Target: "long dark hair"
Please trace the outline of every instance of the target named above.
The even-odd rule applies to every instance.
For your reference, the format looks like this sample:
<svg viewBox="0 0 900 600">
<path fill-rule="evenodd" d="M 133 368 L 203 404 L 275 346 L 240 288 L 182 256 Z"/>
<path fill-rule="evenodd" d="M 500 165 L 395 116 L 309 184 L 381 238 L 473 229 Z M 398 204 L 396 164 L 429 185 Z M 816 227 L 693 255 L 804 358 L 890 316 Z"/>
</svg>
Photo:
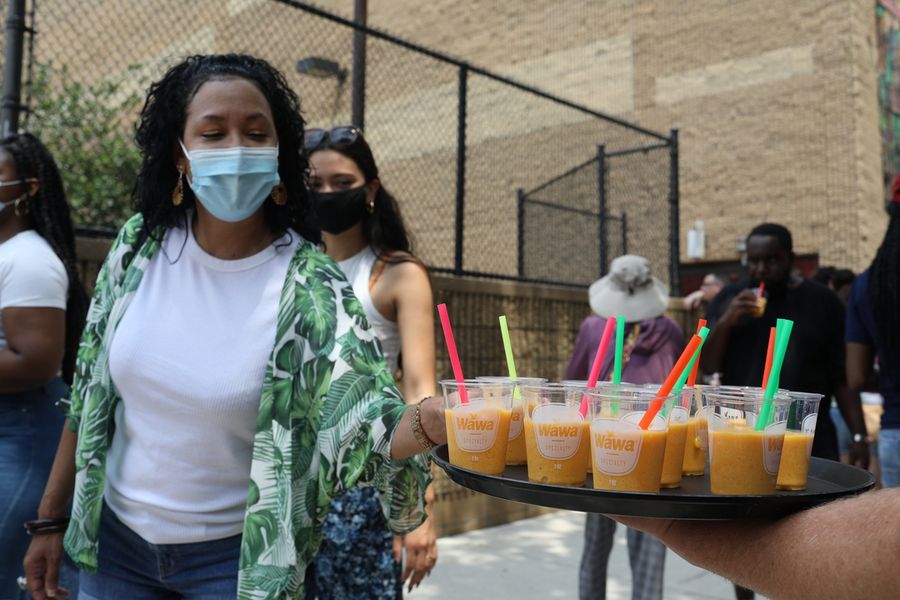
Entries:
<svg viewBox="0 0 900 600">
<path fill-rule="evenodd" d="M 868 293 L 874 309 L 881 344 L 897 347 L 900 343 L 900 202 L 894 201 L 887 207 L 890 218 L 885 236 L 870 267 L 868 286 Z"/>
<path fill-rule="evenodd" d="M 183 203 L 173 206 L 172 197 L 178 178 L 175 150 L 183 134 L 188 106 L 201 85 L 210 80 L 244 79 L 258 86 L 271 107 L 279 145 L 279 175 L 286 188 L 287 200 L 284 205 L 276 205 L 270 197 L 264 204 L 264 213 L 270 229 L 275 233 L 282 233 L 290 227 L 314 243 L 320 242 L 319 230 L 312 225 L 306 183 L 308 164 L 306 156 L 301 150 L 305 123 L 301 115 L 299 100 L 280 72 L 264 60 L 243 54 L 193 55 L 170 69 L 161 79 L 151 85 L 141 113 L 135 139 L 142 153 L 143 161 L 133 195 L 136 209 L 143 214 L 146 232 L 150 235 L 161 226 L 167 228 L 187 223 L 187 213 L 195 206 L 195 198 L 188 185 L 184 185 Z"/>
<path fill-rule="evenodd" d="M 380 259 L 389 263 L 409 261 L 421 263 L 412 253 L 412 243 L 396 200 L 380 181 L 377 165 L 370 147 L 359 131 L 353 141 L 344 143 L 331 141 L 330 136 L 326 136 L 321 143 L 314 148 L 308 150 L 309 155 L 322 150 L 332 150 L 341 154 L 354 161 L 363 173 L 366 183 L 379 179 L 380 184 L 374 198 L 374 207 L 371 213 L 366 211 L 363 220 L 363 228 L 366 239 Z"/>
<path fill-rule="evenodd" d="M 10 136 L 0 141 L 0 147 L 10 154 L 20 179 L 37 179 L 39 186 L 36 196 L 29 198 L 27 204 L 32 228 L 46 240 L 64 265 L 68 278 L 68 293 L 65 322 L 65 349 L 62 368 L 65 381 L 71 385 L 78 346 L 88 306 L 88 298 L 77 271 L 73 225 L 59 170 L 50 152 L 38 138 L 28 132 Z"/>
</svg>

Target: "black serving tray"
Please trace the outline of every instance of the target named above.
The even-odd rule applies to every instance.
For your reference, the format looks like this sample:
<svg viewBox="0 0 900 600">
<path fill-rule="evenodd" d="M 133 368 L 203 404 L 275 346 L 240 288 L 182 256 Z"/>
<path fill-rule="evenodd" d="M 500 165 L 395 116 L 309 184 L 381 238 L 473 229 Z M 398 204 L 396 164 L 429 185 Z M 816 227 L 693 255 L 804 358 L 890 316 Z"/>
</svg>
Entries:
<svg viewBox="0 0 900 600">
<path fill-rule="evenodd" d="M 554 508 L 586 512 L 673 519 L 710 520 L 725 520 L 747 518 L 775 518 L 810 508 L 845 496 L 859 494 L 873 487 L 876 479 L 867 471 L 842 463 L 816 458 L 811 458 L 807 488 L 803 491 L 777 491 L 774 495 L 735 496 L 713 495 L 710 490 L 708 474 L 701 477 L 683 477 L 681 488 L 660 490 L 659 494 L 595 490 L 589 473 L 584 487 L 566 486 L 528 482 L 526 466 L 507 466 L 503 476 L 486 475 L 450 464 L 446 444 L 433 449 L 432 454 L 435 462 L 446 471 L 451 480 L 471 490 L 508 500 Z"/>
</svg>

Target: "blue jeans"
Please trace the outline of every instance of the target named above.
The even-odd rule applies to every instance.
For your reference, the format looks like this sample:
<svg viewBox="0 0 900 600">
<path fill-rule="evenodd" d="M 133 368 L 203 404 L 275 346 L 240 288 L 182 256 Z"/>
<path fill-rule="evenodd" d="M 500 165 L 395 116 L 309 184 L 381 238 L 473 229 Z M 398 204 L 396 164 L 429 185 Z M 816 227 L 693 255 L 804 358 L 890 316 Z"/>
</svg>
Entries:
<svg viewBox="0 0 900 600">
<path fill-rule="evenodd" d="M 120 521 L 104 503 L 102 512 L 99 539 L 98 569 L 96 573 L 81 572 L 79 600 L 220 600 L 236 598 L 241 535 L 206 542 L 156 545 L 146 541 Z"/>
<path fill-rule="evenodd" d="M 37 518 L 37 511 L 58 446 L 64 422 L 64 412 L 54 403 L 66 393 L 66 387 L 59 378 L 37 390 L 12 394 L 0 394 L 0 600 L 14 600 L 22 597 L 15 579 L 23 574 L 22 562 L 30 540 L 23 527 L 24 521 Z M 60 584 L 77 595 L 77 573 L 72 566 L 64 564 Z"/>
<path fill-rule="evenodd" d="M 882 483 L 883 487 L 900 487 L 900 429 L 887 429 L 880 431 L 878 441 L 878 452 Z"/>
</svg>

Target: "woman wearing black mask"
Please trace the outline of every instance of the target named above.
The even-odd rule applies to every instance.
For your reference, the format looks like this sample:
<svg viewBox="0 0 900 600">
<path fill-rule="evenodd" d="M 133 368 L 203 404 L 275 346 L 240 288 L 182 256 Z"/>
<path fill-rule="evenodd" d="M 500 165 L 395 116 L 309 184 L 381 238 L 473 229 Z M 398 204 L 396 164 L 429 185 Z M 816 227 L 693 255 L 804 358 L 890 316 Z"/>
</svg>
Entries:
<svg viewBox="0 0 900 600">
<path fill-rule="evenodd" d="M 337 261 L 348 278 L 374 332 L 381 342 L 388 368 L 397 375 L 407 403 L 435 394 L 435 360 L 432 292 L 427 270 L 411 253 L 411 245 L 395 199 L 382 187 L 374 157 L 359 128 L 339 127 L 331 130 L 307 129 L 303 145 L 309 155 L 312 199 L 327 254 Z M 374 491 L 370 489 L 353 490 L 334 500 L 324 530 L 324 540 L 313 569 L 317 598 L 401 598 L 403 583 L 409 579 L 409 590 L 418 585 L 434 566 L 437 558 L 436 538 L 430 517 L 420 528 L 403 537 L 390 535 Z M 429 489 L 428 508 L 432 504 Z"/>
</svg>

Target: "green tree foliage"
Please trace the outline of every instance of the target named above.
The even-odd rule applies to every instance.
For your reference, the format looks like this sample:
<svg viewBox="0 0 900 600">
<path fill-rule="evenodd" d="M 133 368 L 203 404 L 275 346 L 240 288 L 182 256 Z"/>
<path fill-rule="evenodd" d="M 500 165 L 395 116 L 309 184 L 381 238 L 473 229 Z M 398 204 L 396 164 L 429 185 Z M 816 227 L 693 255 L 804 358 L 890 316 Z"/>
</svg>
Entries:
<svg viewBox="0 0 900 600">
<path fill-rule="evenodd" d="M 32 90 L 34 113 L 29 117 L 28 128 L 42 139 L 52 153 L 60 169 L 76 225 L 119 229 L 132 213 L 131 195 L 141 161 L 139 152 L 133 140 L 134 121 L 142 99 L 137 91 L 128 93 L 122 83 L 106 80 L 89 83 L 75 80 L 65 67 L 58 69 L 40 64 L 36 69 Z M 138 69 L 134 66 L 128 73 L 133 73 Z"/>
</svg>

